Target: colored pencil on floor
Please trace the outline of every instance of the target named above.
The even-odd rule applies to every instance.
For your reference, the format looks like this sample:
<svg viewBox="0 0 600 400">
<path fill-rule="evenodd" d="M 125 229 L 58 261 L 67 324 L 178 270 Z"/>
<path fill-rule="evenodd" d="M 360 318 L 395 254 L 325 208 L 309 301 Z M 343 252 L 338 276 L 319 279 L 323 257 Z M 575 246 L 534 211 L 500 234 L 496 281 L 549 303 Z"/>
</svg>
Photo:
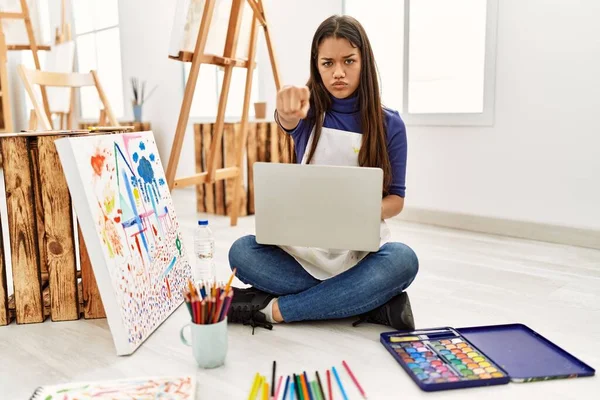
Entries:
<svg viewBox="0 0 600 400">
<path fill-rule="evenodd" d="M 318 386 L 318 384 L 316 380 L 314 381 L 312 381 L 311 384 L 313 391 L 313 395 L 315 400 L 322 400 Z"/>
<path fill-rule="evenodd" d="M 320 392 L 320 395 L 323 400 L 325 400 L 325 394 L 323 390 L 323 388 L 319 374 L 318 370 L 317 372 L 316 370 L 316 376 L 317 380 L 318 388 Z"/>
<path fill-rule="evenodd" d="M 304 400 L 310 400 L 307 384 L 304 374 L 300 374 L 300 380 L 302 387 L 302 392 Z"/>
<path fill-rule="evenodd" d="M 295 387 L 296 391 L 296 395 L 299 400 L 304 400 L 303 393 L 303 391 L 300 376 L 294 374 Z"/>
<path fill-rule="evenodd" d="M 248 400 L 255 400 L 256 396 L 257 395 L 259 386 L 261 382 L 261 378 L 259 373 L 258 372 L 255 376 L 250 393 L 248 397 Z"/>
<path fill-rule="evenodd" d="M 274 399 L 278 399 L 281 388 L 283 377 L 284 376 L 280 376 L 278 380 L 277 386 L 273 397 Z"/>
<path fill-rule="evenodd" d="M 327 370 L 327 379 L 328 393 L 329 399 L 327 400 L 333 400 L 332 386 L 331 383 L 331 374 L 330 370 Z"/>
<path fill-rule="evenodd" d="M 276 361 L 273 361 L 272 370 L 271 389 L 271 397 L 275 396 L 274 395 L 274 391 L 276 370 Z"/>
<path fill-rule="evenodd" d="M 357 379 L 351 370 L 349 366 L 346 362 L 347 361 L 343 361 L 342 363 L 345 368 L 353 381 L 357 387 L 363 398 L 366 399 L 367 397 L 365 392 L 361 386 Z"/>
<path fill-rule="evenodd" d="M 308 378 L 307 375 L 306 371 L 305 370 L 303 373 L 304 384 L 305 383 L 309 400 L 315 400 L 313 395 L 312 390 L 311 383 Z"/>
<path fill-rule="evenodd" d="M 295 398 L 295 384 L 293 379 L 290 384 L 290 400 L 294 400 Z M 284 399 L 282 400 L 287 400 L 284 396 Z"/>
<path fill-rule="evenodd" d="M 335 367 L 332 367 L 332 372 L 336 380 L 342 394 L 344 400 L 348 400 L 348 398 L 345 391 L 340 378 Z"/>
<path fill-rule="evenodd" d="M 290 376 L 288 375 L 286 379 L 283 394 L 283 400 L 285 400 L 287 395 L 288 388 L 289 386 Z"/>
</svg>

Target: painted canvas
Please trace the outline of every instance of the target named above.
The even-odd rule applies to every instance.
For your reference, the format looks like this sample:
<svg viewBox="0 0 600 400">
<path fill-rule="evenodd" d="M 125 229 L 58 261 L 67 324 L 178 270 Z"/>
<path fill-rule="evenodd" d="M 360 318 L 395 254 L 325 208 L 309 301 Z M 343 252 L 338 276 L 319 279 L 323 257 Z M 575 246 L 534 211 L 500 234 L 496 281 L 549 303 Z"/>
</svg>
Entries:
<svg viewBox="0 0 600 400">
<path fill-rule="evenodd" d="M 118 355 L 131 354 L 182 303 L 184 287 L 191 276 L 191 269 L 160 159 L 152 132 L 137 132 L 125 134 L 93 135 L 82 137 L 60 139 L 55 142 L 89 254 Z"/>
<path fill-rule="evenodd" d="M 195 398 L 195 379 L 190 376 L 178 377 L 138 378 L 111 381 L 68 383 L 38 388 L 32 398 L 37 399 L 51 400 L 102 399 L 108 400 L 121 399 L 128 399 L 149 400 L 153 399 L 172 400 L 191 400 Z"/>
</svg>

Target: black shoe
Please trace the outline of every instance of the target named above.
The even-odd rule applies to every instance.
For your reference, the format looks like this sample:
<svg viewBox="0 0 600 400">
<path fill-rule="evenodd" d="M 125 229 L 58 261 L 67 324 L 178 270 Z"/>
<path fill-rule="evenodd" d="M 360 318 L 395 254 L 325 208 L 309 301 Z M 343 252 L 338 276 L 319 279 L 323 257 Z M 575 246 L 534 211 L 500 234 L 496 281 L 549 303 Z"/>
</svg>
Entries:
<svg viewBox="0 0 600 400">
<path fill-rule="evenodd" d="M 401 294 L 394 297 L 383 305 L 363 315 L 359 316 L 359 320 L 353 323 L 353 326 L 356 326 L 363 322 L 367 322 L 389 326 L 397 330 L 414 330 L 415 326 L 410 301 L 406 292 L 402 292 Z"/>
<path fill-rule="evenodd" d="M 244 325 L 249 325 L 253 327 L 253 335 L 254 333 L 254 328 L 258 326 L 262 327 L 266 329 L 272 330 L 273 325 L 267 321 L 265 314 L 259 310 L 264 309 L 275 296 L 269 294 L 252 287 L 243 289 L 233 287 L 234 293 L 227 317 L 229 323 L 241 323 Z"/>
</svg>

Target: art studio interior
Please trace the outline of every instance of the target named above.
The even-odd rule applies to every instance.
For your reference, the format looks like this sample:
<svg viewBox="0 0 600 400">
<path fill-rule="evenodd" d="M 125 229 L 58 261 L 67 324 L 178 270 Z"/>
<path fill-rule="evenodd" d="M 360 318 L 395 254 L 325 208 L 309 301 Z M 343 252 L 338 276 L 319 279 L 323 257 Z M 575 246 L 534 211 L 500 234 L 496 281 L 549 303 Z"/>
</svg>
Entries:
<svg viewBox="0 0 600 400">
<path fill-rule="evenodd" d="M 591 398 L 600 388 L 595 372 L 600 365 L 600 133 L 595 115 L 600 106 L 600 1 L 475 0 L 0 0 L 0 356 L 0 399 L 202 399 L 321 400 L 344 399 L 568 399 Z"/>
</svg>

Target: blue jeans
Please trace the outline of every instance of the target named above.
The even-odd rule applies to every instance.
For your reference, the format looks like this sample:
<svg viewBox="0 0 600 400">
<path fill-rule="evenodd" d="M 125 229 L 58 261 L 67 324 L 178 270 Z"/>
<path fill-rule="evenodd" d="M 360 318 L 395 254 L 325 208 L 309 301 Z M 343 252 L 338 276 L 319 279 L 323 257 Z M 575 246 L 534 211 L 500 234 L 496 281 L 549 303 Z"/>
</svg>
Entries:
<svg viewBox="0 0 600 400">
<path fill-rule="evenodd" d="M 401 243 L 387 243 L 377 252 L 371 253 L 352 268 L 327 280 L 321 281 L 309 274 L 293 257 L 277 246 L 257 244 L 254 234 L 238 239 L 232 246 L 229 253 L 230 266 L 237 268 L 237 277 L 243 282 L 265 292 L 278 296 L 278 306 L 285 322 L 344 318 L 363 314 L 382 305 L 406 289 L 413 281 L 418 271 L 418 258 L 411 248 Z"/>
</svg>

